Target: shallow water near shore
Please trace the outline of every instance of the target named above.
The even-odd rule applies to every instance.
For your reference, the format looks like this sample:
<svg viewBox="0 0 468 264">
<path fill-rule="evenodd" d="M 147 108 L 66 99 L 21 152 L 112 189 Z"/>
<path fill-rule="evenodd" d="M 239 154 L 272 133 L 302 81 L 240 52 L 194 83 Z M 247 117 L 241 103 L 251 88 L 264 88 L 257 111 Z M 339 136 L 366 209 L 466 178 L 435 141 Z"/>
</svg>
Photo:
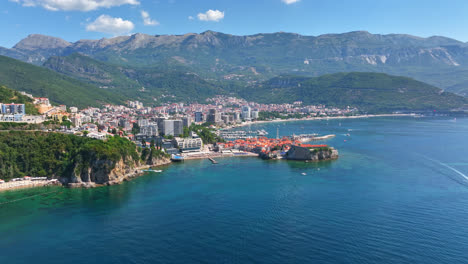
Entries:
<svg viewBox="0 0 468 264">
<path fill-rule="evenodd" d="M 0 193 L 0 263 L 267 263 L 462 263 L 466 261 L 468 242 L 468 177 L 468 119 L 396 118 L 389 117 L 345 120 L 301 121 L 255 125 L 251 129 L 266 129 L 274 138 L 278 127 L 280 135 L 308 133 L 333 134 L 338 136 L 325 142 L 340 151 L 339 160 L 316 163 L 281 161 L 266 161 L 250 157 L 216 158 L 219 164 L 213 165 L 209 160 L 191 160 L 165 167 L 163 173 L 151 173 L 120 185 L 93 189 L 67 189 L 59 187 L 48 187 Z"/>
</svg>

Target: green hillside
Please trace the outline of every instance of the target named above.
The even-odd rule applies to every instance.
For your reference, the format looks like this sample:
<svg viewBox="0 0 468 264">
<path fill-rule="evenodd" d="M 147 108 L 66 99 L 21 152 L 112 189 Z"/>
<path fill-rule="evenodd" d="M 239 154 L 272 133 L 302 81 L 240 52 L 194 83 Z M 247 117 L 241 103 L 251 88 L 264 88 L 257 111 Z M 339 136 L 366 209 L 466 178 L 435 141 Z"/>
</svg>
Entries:
<svg viewBox="0 0 468 264">
<path fill-rule="evenodd" d="M 105 141 L 72 135 L 57 133 L 31 132 L 20 131 L 12 131 L 8 132 L 0 132 L 0 178 L 6 180 L 17 177 L 21 177 L 26 175 L 55 178 L 64 177 L 71 177 L 76 168 L 89 168 L 96 162 L 100 160 L 101 167 L 111 170 L 115 163 L 121 159 L 128 161 L 139 161 L 140 157 L 135 145 L 126 139 L 118 137 L 113 137 Z"/>
<path fill-rule="evenodd" d="M 0 86 L 0 103 L 5 103 L 3 104 L 10 103 L 25 104 L 26 112 L 28 114 L 38 114 L 38 110 L 34 107 L 33 103 L 33 99 L 30 98 L 21 94 L 17 91 L 8 88 L 4 86 Z"/>
<path fill-rule="evenodd" d="M 101 85 L 101 81 L 107 82 L 104 86 L 136 85 L 134 81 L 140 81 L 125 74 L 128 78 L 115 76 L 114 73 L 145 68 L 159 73 L 175 71 L 195 73 L 203 79 L 222 84 L 232 81 L 245 85 L 264 81 L 279 75 L 300 75 L 313 77 L 342 72 L 376 72 L 399 76 L 407 76 L 461 95 L 466 95 L 468 77 L 468 47 L 467 43 L 440 36 L 425 38 L 403 34 L 374 34 L 364 31 L 357 31 L 338 34 L 326 34 L 318 36 L 310 36 L 284 32 L 255 34 L 240 36 L 211 31 L 207 31 L 199 34 L 191 33 L 180 35 L 150 35 L 138 33 L 128 36 L 120 36 L 95 40 L 82 40 L 72 43 L 55 37 L 33 34 L 22 40 L 10 49 L 0 48 L 0 55 L 4 55 L 38 65 L 45 65 L 57 71 L 65 70 L 69 66 L 56 64 L 57 60 L 78 63 L 77 68 L 85 71 L 77 72 L 71 69 L 75 76 L 86 78 Z M 79 67 L 87 58 L 77 58 L 74 53 L 84 54 L 94 61 L 92 67 Z M 66 57 L 71 55 L 71 59 L 54 59 L 48 64 L 47 60 L 55 56 Z M 107 73 L 101 77 L 102 69 Z M 97 65 L 96 60 L 105 63 Z M 158 90 L 165 87 L 157 86 Z M 113 65 L 110 69 L 107 65 Z"/>
<path fill-rule="evenodd" d="M 188 71 L 183 67 L 141 67 L 119 66 L 104 62 L 98 61 L 87 56 L 75 53 L 68 56 L 60 57 L 56 56 L 51 58 L 44 63 L 44 67 L 66 75 L 97 86 L 106 88 L 109 92 L 122 95 L 130 99 L 136 99 L 144 102 L 154 104 L 154 98 L 164 101 L 184 101 L 188 102 L 201 101 L 211 96 L 224 93 L 224 91 L 211 82 L 206 81 L 196 74 Z"/>
<path fill-rule="evenodd" d="M 0 85 L 5 85 L 10 88 L 19 91 L 24 91 L 33 94 L 34 96 L 47 97 L 54 103 L 72 105 L 80 107 L 93 106 L 97 106 L 104 102 L 109 103 L 120 103 L 124 101 L 122 96 L 116 93 L 111 93 L 103 89 L 100 89 L 93 85 L 85 83 L 50 70 L 45 68 L 36 66 L 3 56 L 0 56 Z"/>
<path fill-rule="evenodd" d="M 302 101 L 306 104 L 322 104 L 341 107 L 355 106 L 364 111 L 377 112 L 386 112 L 402 110 L 448 110 L 461 107 L 468 103 L 468 99 L 451 93 L 445 92 L 438 88 L 409 78 L 395 76 L 379 73 L 354 73 L 338 73 L 312 78 L 293 76 L 282 76 L 271 79 L 257 86 L 244 89 L 241 93 L 242 97 L 254 99 L 260 102 L 277 103 Z"/>
</svg>

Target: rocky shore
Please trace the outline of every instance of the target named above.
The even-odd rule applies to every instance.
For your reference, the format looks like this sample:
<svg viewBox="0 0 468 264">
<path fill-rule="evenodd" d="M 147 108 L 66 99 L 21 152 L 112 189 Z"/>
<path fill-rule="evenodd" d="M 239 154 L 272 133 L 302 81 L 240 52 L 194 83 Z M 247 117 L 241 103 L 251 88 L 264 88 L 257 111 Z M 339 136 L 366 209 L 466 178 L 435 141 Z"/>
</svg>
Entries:
<svg viewBox="0 0 468 264">
<path fill-rule="evenodd" d="M 121 160 L 114 164 L 108 161 L 97 161 L 90 167 L 83 170 L 77 174 L 76 173 L 70 178 L 62 177 L 60 180 L 64 186 L 71 188 L 92 188 L 102 186 L 108 186 L 120 184 L 125 181 L 128 181 L 132 179 L 143 175 L 145 173 L 141 170 L 166 165 L 171 163 L 170 158 L 159 158 L 147 162 L 147 164 L 142 165 L 137 162 Z"/>
<path fill-rule="evenodd" d="M 315 162 L 338 159 L 339 155 L 338 150 L 332 147 L 326 147 L 310 149 L 305 147 L 295 146 L 291 146 L 291 149 L 283 155 L 278 151 L 274 151 L 266 153 L 260 153 L 259 157 L 266 160 L 273 159 L 280 159 L 301 161 L 310 162 Z"/>
</svg>

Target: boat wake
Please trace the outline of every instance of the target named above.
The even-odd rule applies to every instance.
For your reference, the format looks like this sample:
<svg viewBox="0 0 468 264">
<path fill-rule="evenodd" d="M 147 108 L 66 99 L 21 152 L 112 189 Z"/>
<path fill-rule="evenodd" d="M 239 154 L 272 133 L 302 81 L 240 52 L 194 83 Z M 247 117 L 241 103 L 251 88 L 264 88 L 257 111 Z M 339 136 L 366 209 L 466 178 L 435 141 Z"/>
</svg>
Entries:
<svg viewBox="0 0 468 264">
<path fill-rule="evenodd" d="M 50 194 L 61 192 L 63 191 L 53 191 L 51 192 L 41 193 L 25 197 L 17 199 L 4 202 L 1 202 L 0 205 L 1 206 L 8 204 L 14 203 L 20 201 L 33 198 L 39 196 L 44 196 Z"/>
<path fill-rule="evenodd" d="M 454 172 L 458 175 L 462 177 L 461 178 L 455 179 L 458 183 L 460 179 L 461 180 L 463 181 L 461 183 L 468 186 L 468 176 L 455 168 L 447 164 L 442 162 L 428 157 L 423 155 L 420 155 L 423 157 L 428 160 L 440 165 Z"/>
</svg>

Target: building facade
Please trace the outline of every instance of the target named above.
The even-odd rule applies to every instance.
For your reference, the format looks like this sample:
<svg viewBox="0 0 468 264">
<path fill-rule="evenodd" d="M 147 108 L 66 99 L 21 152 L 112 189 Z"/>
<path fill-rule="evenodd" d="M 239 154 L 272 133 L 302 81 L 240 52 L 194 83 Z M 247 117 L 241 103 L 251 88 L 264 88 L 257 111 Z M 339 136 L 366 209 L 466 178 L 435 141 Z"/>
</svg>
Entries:
<svg viewBox="0 0 468 264">
<path fill-rule="evenodd" d="M 213 123 L 216 124 L 222 122 L 221 117 L 221 113 L 220 113 L 215 109 L 211 109 L 210 108 L 209 113 L 207 117 L 207 120 L 205 120 L 209 123 Z"/>
<path fill-rule="evenodd" d="M 193 121 L 191 116 L 187 116 L 182 118 L 183 123 L 183 127 L 190 127 L 192 125 Z"/>
<path fill-rule="evenodd" d="M 203 143 L 201 139 L 202 138 L 183 138 L 177 137 L 173 139 L 173 143 L 180 151 L 185 152 L 196 151 L 200 151 L 202 147 Z"/>
<path fill-rule="evenodd" d="M 242 118 L 245 119 L 250 119 L 251 117 L 251 108 L 248 106 L 243 106 L 242 109 Z"/>
<path fill-rule="evenodd" d="M 155 124 L 150 124 L 143 126 L 140 127 L 140 134 L 144 136 L 149 138 L 150 137 L 154 137 L 158 136 L 159 133 L 157 124 L 153 123 Z"/>
<path fill-rule="evenodd" d="M 199 123 L 204 121 L 203 118 L 203 113 L 201 112 L 195 112 L 195 122 Z"/>
<path fill-rule="evenodd" d="M 183 124 L 182 120 L 164 120 L 163 123 L 163 131 L 164 135 L 178 136 L 182 134 L 183 134 Z"/>
<path fill-rule="evenodd" d="M 16 115 L 14 114 L 24 115 L 26 114 L 25 105 L 23 104 L 16 104 L 12 103 L 10 104 L 1 104 L 1 114 L 7 114 Z"/>
</svg>

